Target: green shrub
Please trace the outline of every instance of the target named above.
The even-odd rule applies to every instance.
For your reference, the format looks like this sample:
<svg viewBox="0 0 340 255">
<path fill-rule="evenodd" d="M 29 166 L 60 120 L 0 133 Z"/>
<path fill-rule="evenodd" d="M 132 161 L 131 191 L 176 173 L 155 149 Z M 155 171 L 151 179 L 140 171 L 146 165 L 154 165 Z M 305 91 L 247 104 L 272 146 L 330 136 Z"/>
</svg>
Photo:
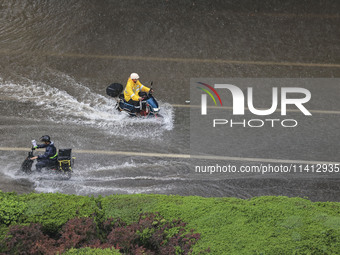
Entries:
<svg viewBox="0 0 340 255">
<path fill-rule="evenodd" d="M 24 223 L 41 223 L 48 234 L 52 235 L 58 232 L 60 229 L 67 221 L 76 217 L 87 217 L 91 216 L 95 217 L 99 215 L 99 208 L 97 207 L 95 199 L 91 197 L 71 195 L 59 194 L 60 193 L 54 194 L 50 193 L 46 194 L 33 194 L 24 195 L 23 198 L 26 203 L 26 210 L 21 222 Z"/>
<path fill-rule="evenodd" d="M 75 249 L 71 249 L 63 253 L 63 255 L 120 255 L 121 253 L 119 251 L 112 248 L 102 249 L 96 249 L 90 248 L 86 247 L 88 248 Z"/>
<path fill-rule="evenodd" d="M 20 201 L 17 195 L 13 193 L 7 193 L 9 194 L 5 197 L 1 191 L 0 192 L 0 224 L 8 225 L 17 223 L 20 216 L 22 216 L 27 207 L 25 203 Z"/>
<path fill-rule="evenodd" d="M 269 196 L 252 198 L 248 200 L 233 198 L 207 198 L 192 196 L 140 195 L 116 195 L 94 198 L 73 195 L 53 194 L 34 194 L 18 195 L 0 192 L 0 201 L 8 200 L 9 204 L 20 203 L 9 208 L 14 211 L 13 216 L 10 212 L 10 223 L 26 224 L 31 222 L 40 223 L 51 232 L 59 230 L 64 223 L 75 217 L 94 217 L 97 224 L 110 217 L 120 218 L 128 224 L 138 221 L 139 215 L 146 212 L 158 212 L 167 220 L 178 218 L 187 223 L 186 230 L 194 229 L 201 234 L 201 238 L 193 247 L 195 254 L 210 247 L 212 254 L 339 254 L 340 248 L 340 202 L 312 202 L 307 199 Z M 7 225 L 1 221 L 0 228 L 0 235 L 6 231 Z M 142 238 L 147 238 L 152 233 L 147 230 L 141 232 Z M 0 205 L 1 210 L 8 212 L 7 206 Z M 170 231 L 169 235 L 175 234 Z"/>
<path fill-rule="evenodd" d="M 300 198 L 276 197 L 272 196 L 264 197 L 255 197 L 248 200 L 233 198 L 207 198 L 192 196 L 185 197 L 177 196 L 151 195 L 115 195 L 102 198 L 102 206 L 103 212 L 106 217 L 121 215 L 127 219 L 135 219 L 140 211 L 159 212 L 167 219 L 176 218 L 181 218 L 184 222 L 188 222 L 187 229 L 193 228 L 201 234 L 201 238 L 194 247 L 194 255 L 210 247 L 211 254 L 335 254 L 340 250 L 340 233 L 338 221 L 340 214 L 340 203 L 328 202 L 316 203 Z M 317 216 L 323 213 L 325 216 Z M 330 227 L 333 231 L 329 232 Z"/>
<path fill-rule="evenodd" d="M 61 232 L 54 238 L 44 232 L 41 224 L 37 223 L 26 225 L 14 225 L 10 227 L 5 239 L 0 244 L 2 247 L 0 251 L 6 254 L 42 254 L 51 255 L 62 252 L 74 248 L 78 249 L 87 247 L 96 248 L 114 248 L 118 249 L 125 254 L 191 254 L 192 246 L 200 239 L 200 235 L 192 230 L 189 232 L 185 231 L 186 223 L 179 220 L 166 221 L 161 215 L 150 213 L 148 214 L 141 214 L 138 221 L 131 224 L 127 224 L 120 219 L 115 219 L 111 218 L 97 225 L 93 218 L 86 217 L 71 219 L 63 226 Z M 105 234 L 101 240 L 99 237 L 101 232 Z"/>
</svg>

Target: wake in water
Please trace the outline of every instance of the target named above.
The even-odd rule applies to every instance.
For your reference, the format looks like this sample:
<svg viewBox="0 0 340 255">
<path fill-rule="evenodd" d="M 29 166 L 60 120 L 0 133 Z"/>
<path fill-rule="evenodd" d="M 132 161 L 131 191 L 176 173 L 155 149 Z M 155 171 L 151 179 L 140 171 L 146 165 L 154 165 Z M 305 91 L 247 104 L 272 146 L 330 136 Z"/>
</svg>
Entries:
<svg viewBox="0 0 340 255">
<path fill-rule="evenodd" d="M 142 149 L 155 151 L 168 145 L 169 139 L 162 139 L 165 134 L 174 127 L 174 111 L 172 105 L 160 101 L 161 113 L 165 118 L 150 119 L 131 118 L 117 111 L 115 107 L 116 101 L 93 91 L 83 84 L 76 81 L 71 77 L 49 69 L 46 74 L 48 82 L 38 82 L 20 77 L 15 81 L 5 81 L 0 78 L 0 115 L 4 121 L 1 127 L 8 132 L 14 128 L 21 134 L 21 140 L 18 146 L 27 146 L 25 141 L 29 142 L 42 132 L 50 133 L 59 138 L 57 142 L 57 148 L 86 148 L 118 150 L 124 150 L 126 146 L 132 151 Z M 32 185 L 34 190 L 40 192 L 59 192 L 77 194 L 99 194 L 156 192 L 163 193 L 174 188 L 173 183 L 177 181 L 181 181 L 177 175 L 178 168 L 175 162 L 156 159 L 149 160 L 141 158 L 136 159 L 139 163 L 134 163 L 129 156 L 82 156 L 76 155 L 74 170 L 71 179 L 66 179 L 57 174 L 46 171 L 29 175 L 18 172 L 20 165 L 28 153 L 8 152 L 2 159 L 0 156 L 0 172 L 14 180 L 28 185 Z M 4 146 L 11 146 L 11 137 L 3 141 Z M 144 141 L 149 143 L 144 147 Z"/>
<path fill-rule="evenodd" d="M 115 100 L 93 92 L 87 87 L 77 82 L 72 78 L 64 74 L 53 73 L 54 77 L 57 81 L 59 85 L 54 86 L 41 82 L 36 82 L 28 80 L 18 83 L 5 82 L 0 79 L 0 97 L 1 101 L 7 101 L 17 105 L 21 105 L 24 118 L 29 119 L 34 119 L 39 121 L 43 121 L 47 119 L 56 123 L 60 123 L 68 125 L 78 125 L 99 128 L 114 135 L 133 137 L 147 137 L 152 135 L 152 137 L 160 137 L 164 131 L 173 129 L 173 108 L 170 104 L 160 102 L 161 114 L 165 117 L 162 119 L 149 119 L 131 118 L 122 113 L 118 112 L 115 107 L 117 105 Z"/>
<path fill-rule="evenodd" d="M 34 171 L 29 175 L 23 173 L 17 170 L 20 166 L 15 162 L 2 164 L 1 172 L 10 177 L 18 182 L 27 182 L 31 183 L 33 189 L 38 192 L 58 192 L 82 195 L 97 194 L 128 193 L 152 193 L 156 192 L 161 193 L 174 189 L 174 182 L 179 182 L 188 181 L 187 176 L 183 175 L 179 176 L 172 167 L 176 168 L 179 166 L 183 167 L 183 162 L 169 162 L 162 160 L 140 162 L 140 161 L 129 160 L 128 162 L 117 162 L 114 164 L 111 162 L 104 165 L 97 163 L 84 163 L 76 166 L 71 178 L 65 178 L 51 171 L 43 169 L 40 173 Z M 0 162 L 8 157 L 0 157 Z"/>
</svg>

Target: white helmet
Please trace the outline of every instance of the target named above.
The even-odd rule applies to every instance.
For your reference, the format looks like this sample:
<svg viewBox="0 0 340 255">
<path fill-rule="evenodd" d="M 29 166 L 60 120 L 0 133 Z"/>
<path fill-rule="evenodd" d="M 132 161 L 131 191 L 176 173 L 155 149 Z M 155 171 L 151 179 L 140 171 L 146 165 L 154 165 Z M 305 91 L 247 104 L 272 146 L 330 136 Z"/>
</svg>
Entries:
<svg viewBox="0 0 340 255">
<path fill-rule="evenodd" d="M 139 79 L 139 75 L 136 73 L 131 73 L 130 78 L 133 79 Z"/>
</svg>

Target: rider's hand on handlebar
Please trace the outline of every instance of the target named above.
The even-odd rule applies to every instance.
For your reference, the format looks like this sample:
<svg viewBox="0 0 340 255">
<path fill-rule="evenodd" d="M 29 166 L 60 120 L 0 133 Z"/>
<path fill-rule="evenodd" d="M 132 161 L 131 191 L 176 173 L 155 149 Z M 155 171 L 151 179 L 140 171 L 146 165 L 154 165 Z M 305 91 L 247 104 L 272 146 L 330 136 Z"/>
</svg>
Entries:
<svg viewBox="0 0 340 255">
<path fill-rule="evenodd" d="M 34 160 L 38 158 L 38 156 L 33 156 L 35 157 L 30 158 L 30 160 Z"/>
<path fill-rule="evenodd" d="M 153 93 L 155 91 L 152 89 L 150 89 L 149 93 Z"/>
</svg>

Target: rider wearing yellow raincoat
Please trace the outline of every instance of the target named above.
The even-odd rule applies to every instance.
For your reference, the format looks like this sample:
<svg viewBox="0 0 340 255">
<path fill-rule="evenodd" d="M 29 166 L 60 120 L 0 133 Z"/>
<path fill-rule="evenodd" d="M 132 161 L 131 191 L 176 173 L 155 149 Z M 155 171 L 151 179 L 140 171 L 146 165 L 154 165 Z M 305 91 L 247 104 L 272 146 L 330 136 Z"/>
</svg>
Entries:
<svg viewBox="0 0 340 255">
<path fill-rule="evenodd" d="M 124 98 L 127 103 L 134 105 L 139 105 L 139 100 L 143 100 L 142 99 L 139 94 L 140 92 L 144 92 L 148 93 L 150 90 L 151 89 L 141 84 L 139 80 L 139 75 L 136 73 L 132 73 L 129 78 L 126 86 L 124 92 Z"/>
</svg>

